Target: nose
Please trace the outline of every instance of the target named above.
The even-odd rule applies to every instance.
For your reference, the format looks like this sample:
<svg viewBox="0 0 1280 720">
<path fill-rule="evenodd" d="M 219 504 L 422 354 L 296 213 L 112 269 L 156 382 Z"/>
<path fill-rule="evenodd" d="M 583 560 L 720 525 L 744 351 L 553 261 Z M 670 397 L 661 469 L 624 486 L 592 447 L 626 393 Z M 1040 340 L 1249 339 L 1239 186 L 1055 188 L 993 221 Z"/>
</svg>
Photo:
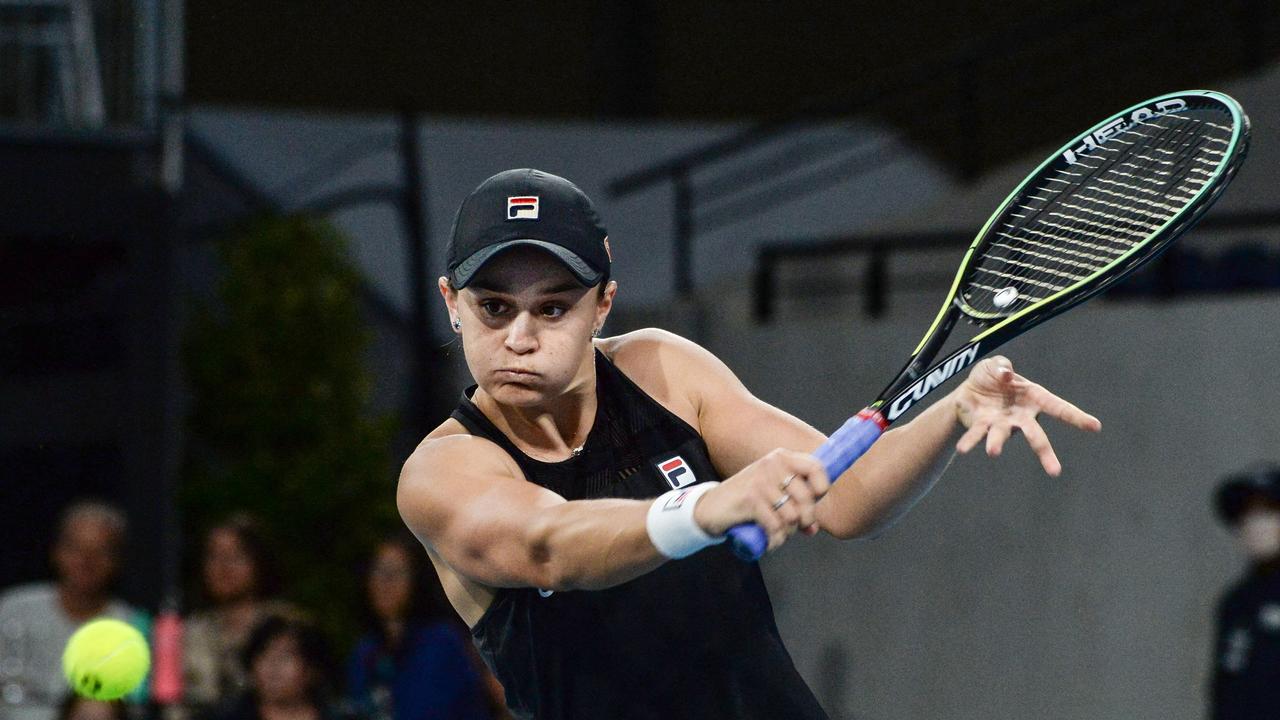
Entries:
<svg viewBox="0 0 1280 720">
<path fill-rule="evenodd" d="M 521 354 L 526 354 L 537 349 L 536 323 L 531 313 L 521 311 L 508 327 L 508 331 L 505 341 L 505 346 L 514 353 Z"/>
</svg>

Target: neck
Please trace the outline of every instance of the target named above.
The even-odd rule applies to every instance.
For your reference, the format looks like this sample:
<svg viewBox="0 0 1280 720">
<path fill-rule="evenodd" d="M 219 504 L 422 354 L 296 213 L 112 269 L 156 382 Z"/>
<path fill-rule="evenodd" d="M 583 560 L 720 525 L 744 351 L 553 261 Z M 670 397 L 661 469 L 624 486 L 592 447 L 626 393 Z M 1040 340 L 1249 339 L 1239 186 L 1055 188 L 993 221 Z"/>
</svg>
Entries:
<svg viewBox="0 0 1280 720">
<path fill-rule="evenodd" d="M 597 410 L 596 375 L 593 353 L 587 357 L 583 370 L 564 393 L 539 405 L 517 407 L 498 403 L 481 388 L 477 389 L 472 399 L 477 408 L 522 451 L 536 459 L 554 462 L 565 460 L 580 452 L 593 425 Z"/>
<path fill-rule="evenodd" d="M 265 717 L 293 717 L 304 716 L 313 714 L 314 709 L 309 699 L 302 697 L 289 699 L 260 700 L 260 712 Z"/>
<path fill-rule="evenodd" d="M 73 620 L 82 621 L 101 614 L 107 603 L 108 599 L 106 593 L 82 593 L 76 592 L 64 586 L 58 586 L 58 600 L 64 612 Z"/>
<path fill-rule="evenodd" d="M 216 612 L 219 619 L 233 635 L 247 634 L 248 631 L 255 622 L 258 614 L 258 603 L 256 598 L 249 596 L 223 603 L 216 608 Z"/>
<path fill-rule="evenodd" d="M 1251 562 L 1254 573 L 1260 575 L 1270 575 L 1280 568 L 1280 556 L 1273 556 L 1263 559 L 1255 559 Z"/>
<path fill-rule="evenodd" d="M 383 621 L 383 626 L 387 639 L 391 645 L 395 645 L 399 643 L 404 634 L 406 623 L 403 619 L 391 619 Z"/>
</svg>

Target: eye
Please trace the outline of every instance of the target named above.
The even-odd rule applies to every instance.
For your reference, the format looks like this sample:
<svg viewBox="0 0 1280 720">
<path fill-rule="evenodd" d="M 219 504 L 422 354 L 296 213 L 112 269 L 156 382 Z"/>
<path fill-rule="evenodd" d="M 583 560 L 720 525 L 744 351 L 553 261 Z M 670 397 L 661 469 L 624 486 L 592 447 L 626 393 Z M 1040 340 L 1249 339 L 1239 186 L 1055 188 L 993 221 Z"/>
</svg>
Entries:
<svg viewBox="0 0 1280 720">
<path fill-rule="evenodd" d="M 550 305 L 542 307 L 542 312 L 545 317 L 556 318 L 563 316 L 567 310 L 565 307 L 556 305 Z"/>
<path fill-rule="evenodd" d="M 484 300 L 478 303 L 480 308 L 488 315 L 495 316 L 502 314 L 506 308 L 505 304 L 499 301 L 490 299 L 491 300 Z"/>
</svg>

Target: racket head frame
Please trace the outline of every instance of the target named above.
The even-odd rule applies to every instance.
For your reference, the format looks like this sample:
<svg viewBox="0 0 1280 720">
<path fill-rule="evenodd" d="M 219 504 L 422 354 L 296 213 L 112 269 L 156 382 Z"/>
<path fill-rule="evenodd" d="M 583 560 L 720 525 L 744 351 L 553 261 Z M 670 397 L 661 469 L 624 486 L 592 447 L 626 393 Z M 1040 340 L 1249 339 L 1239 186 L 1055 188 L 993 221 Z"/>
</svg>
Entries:
<svg viewBox="0 0 1280 720">
<path fill-rule="evenodd" d="M 1016 335 L 1085 301 L 1117 283 L 1162 252 L 1204 215 L 1225 189 L 1247 155 L 1251 127 L 1247 116 L 1236 100 L 1217 91 L 1193 90 L 1165 94 L 1133 105 L 1105 119 L 1070 140 L 1045 159 L 1010 192 L 990 216 L 967 249 L 940 310 L 903 368 L 870 407 L 888 410 L 900 396 L 940 368 L 952 368 L 943 381 Z M 1040 181 L 1088 139 L 1096 139 L 1100 131 L 1116 127 L 1117 120 L 1134 118 L 1137 113 L 1189 100 L 1218 103 L 1232 117 L 1232 135 L 1223 159 L 1210 178 L 1184 206 L 1141 242 L 1093 273 L 1039 301 L 1007 315 L 983 312 L 969 306 L 960 291 L 985 243 L 990 242 L 997 224 L 1032 184 Z M 961 316 L 981 329 L 970 341 L 931 368 L 930 364 Z M 885 414 L 889 423 L 901 415 L 899 411 Z"/>
</svg>

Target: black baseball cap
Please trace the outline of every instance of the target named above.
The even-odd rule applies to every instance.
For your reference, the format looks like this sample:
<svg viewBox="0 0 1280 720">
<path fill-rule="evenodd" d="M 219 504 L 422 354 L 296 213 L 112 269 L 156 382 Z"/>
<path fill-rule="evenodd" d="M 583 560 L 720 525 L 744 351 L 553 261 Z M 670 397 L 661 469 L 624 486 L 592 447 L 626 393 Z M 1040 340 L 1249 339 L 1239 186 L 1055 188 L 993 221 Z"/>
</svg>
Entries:
<svg viewBox="0 0 1280 720">
<path fill-rule="evenodd" d="M 447 252 L 447 275 L 453 287 L 460 290 L 471 282 L 478 270 L 489 260 L 508 249 L 520 246 L 538 247 L 552 254 L 586 287 L 593 286 L 608 278 L 611 260 L 606 231 L 588 197 L 573 183 L 561 177 L 534 169 L 506 170 L 485 180 L 464 200 L 455 219 Z"/>
<path fill-rule="evenodd" d="M 1222 480 L 1215 494 L 1215 506 L 1219 519 L 1225 524 L 1231 526 L 1237 523 L 1251 499 L 1258 497 L 1280 505 L 1280 466 L 1273 463 L 1260 463 L 1228 476 Z"/>
</svg>

